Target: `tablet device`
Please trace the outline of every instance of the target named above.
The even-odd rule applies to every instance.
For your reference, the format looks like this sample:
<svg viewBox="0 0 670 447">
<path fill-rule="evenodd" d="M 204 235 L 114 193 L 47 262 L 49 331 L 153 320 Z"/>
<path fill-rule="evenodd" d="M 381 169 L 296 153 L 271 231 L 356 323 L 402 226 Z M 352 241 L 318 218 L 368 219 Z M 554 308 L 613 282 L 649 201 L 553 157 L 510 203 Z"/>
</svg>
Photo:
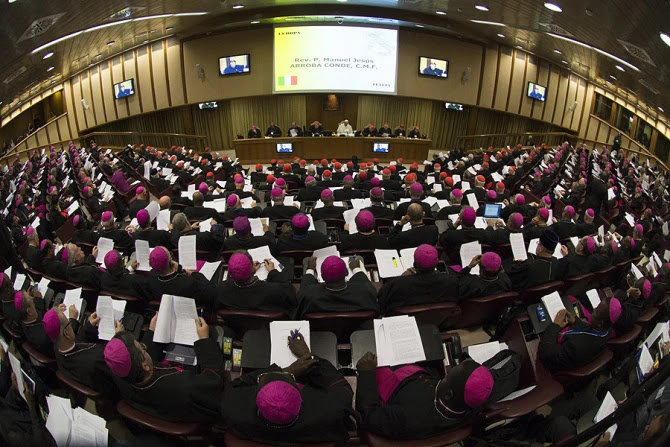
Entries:
<svg viewBox="0 0 670 447">
<path fill-rule="evenodd" d="M 502 204 L 485 204 L 484 215 L 485 218 L 499 218 L 501 213 L 502 208 Z"/>
</svg>

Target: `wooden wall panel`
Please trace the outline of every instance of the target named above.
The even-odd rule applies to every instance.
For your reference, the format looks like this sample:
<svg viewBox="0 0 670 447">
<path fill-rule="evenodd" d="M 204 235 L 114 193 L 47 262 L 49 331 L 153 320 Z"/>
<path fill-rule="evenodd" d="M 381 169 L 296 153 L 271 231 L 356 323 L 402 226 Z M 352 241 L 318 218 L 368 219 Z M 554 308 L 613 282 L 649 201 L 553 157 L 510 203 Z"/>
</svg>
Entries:
<svg viewBox="0 0 670 447">
<path fill-rule="evenodd" d="M 157 109 L 160 109 L 170 107 L 168 96 L 166 75 L 165 66 L 165 53 L 163 50 L 163 42 L 156 42 L 151 45 L 152 70 L 153 74 L 153 82 L 155 90 Z M 210 58 L 216 59 L 217 57 L 210 54 Z"/>
<path fill-rule="evenodd" d="M 112 94 L 114 93 L 113 84 L 115 84 L 126 80 L 123 73 L 123 68 L 121 58 L 121 56 L 113 58 L 111 61 L 112 69 Z M 114 100 L 116 104 L 116 110 L 118 118 L 122 119 L 129 116 L 128 109 L 128 97 Z"/>
<path fill-rule="evenodd" d="M 577 92 L 578 84 L 579 79 L 575 76 L 570 75 L 568 78 L 567 94 L 564 103 L 564 109 L 561 118 L 560 125 L 564 127 L 570 128 L 570 124 L 572 120 L 573 114 L 574 112 L 570 110 L 574 103 Z"/>
<path fill-rule="evenodd" d="M 579 123 L 582 116 L 583 109 L 585 101 L 586 89 L 587 84 L 585 80 L 578 78 L 577 89 L 577 95 L 576 99 L 577 105 L 569 126 L 572 130 L 579 131 Z"/>
<path fill-rule="evenodd" d="M 103 99 L 103 95 L 101 85 L 101 78 L 99 70 L 99 67 L 94 67 L 90 69 L 90 85 L 92 92 L 92 103 L 95 104 L 95 117 L 98 125 L 107 122 L 106 113 L 106 106 Z"/>
<path fill-rule="evenodd" d="M 139 86 L 138 88 L 141 89 L 141 94 L 142 108 L 145 113 L 153 111 L 156 109 L 154 102 L 154 97 L 152 83 L 153 83 L 149 61 L 149 46 L 142 46 L 137 49 L 137 63 Z"/>
<path fill-rule="evenodd" d="M 513 54 L 514 62 L 510 79 L 510 85 L 506 107 L 506 111 L 511 113 L 518 114 L 521 101 L 522 88 L 526 71 L 527 53 L 514 50 Z"/>
<path fill-rule="evenodd" d="M 495 99 L 493 108 L 504 111 L 506 107 L 507 97 L 509 90 L 509 84 L 511 72 L 513 54 L 512 53 L 512 48 L 502 47 L 500 55 L 500 60 L 497 84 L 496 83 Z"/>
<path fill-rule="evenodd" d="M 67 113 L 67 121 L 71 136 L 78 136 L 78 128 L 76 122 L 76 116 L 74 108 L 73 101 L 71 93 L 71 80 L 64 81 L 64 90 L 65 108 Z"/>
<path fill-rule="evenodd" d="M 108 122 L 113 121 L 118 119 L 118 115 L 116 111 L 116 106 L 114 96 L 112 74 L 112 70 L 109 62 L 100 63 L 100 75 L 102 95 Z"/>
<path fill-rule="evenodd" d="M 559 94 L 559 82 L 560 76 L 558 68 L 552 65 L 549 68 L 549 78 L 547 84 L 546 100 L 543 109 L 542 121 L 551 122 L 554 110 Z M 540 105 L 541 104 L 537 104 L 536 107 Z"/>
<path fill-rule="evenodd" d="M 128 97 L 127 100 L 130 112 L 130 115 L 135 115 L 141 113 L 140 106 L 140 99 L 139 97 L 141 93 L 137 86 L 137 75 L 135 71 L 135 63 L 134 52 L 131 51 L 124 54 L 124 64 L 123 64 L 125 75 L 125 79 L 131 79 L 131 78 L 135 80 L 135 89 L 136 93 L 133 95 Z"/>
<path fill-rule="evenodd" d="M 535 112 L 533 105 L 534 100 L 527 96 L 527 90 L 528 82 L 536 82 L 542 85 L 547 85 L 537 82 L 538 68 L 537 63 L 538 59 L 530 54 L 528 57 L 528 63 L 526 69 L 525 79 L 521 87 L 521 100 L 519 114 L 528 117 L 532 117 L 531 111 Z"/>
<path fill-rule="evenodd" d="M 482 76 L 481 89 L 479 101 L 478 105 L 481 107 L 490 108 L 493 102 L 493 96 L 495 88 L 495 79 L 497 70 L 498 56 L 498 47 L 496 46 L 492 48 L 490 47 L 485 48 L 484 68 Z"/>
<path fill-rule="evenodd" d="M 599 122 L 595 119 L 591 117 L 586 118 L 588 119 L 587 124 L 584 125 L 585 133 L 584 138 L 590 140 L 595 140 L 597 135 L 598 127 Z"/>
<path fill-rule="evenodd" d="M 181 49 L 179 40 L 173 37 L 167 40 L 167 57 L 168 75 L 170 91 L 170 96 L 173 107 L 185 104 L 181 60 Z"/>
<path fill-rule="evenodd" d="M 89 78 L 89 70 L 85 70 L 81 75 L 81 89 L 82 97 L 87 105 L 88 107 L 85 111 L 83 108 L 85 116 L 85 120 L 87 124 L 87 127 L 93 127 L 97 125 L 94 109 L 96 108 L 96 104 L 92 101 L 91 90 L 91 84 Z"/>
<path fill-rule="evenodd" d="M 71 79 L 71 88 L 72 92 L 73 108 L 75 113 L 75 117 L 77 121 L 77 128 L 81 130 L 85 129 L 88 127 L 85 120 L 84 111 L 81 102 L 81 95 L 80 76 L 76 76 Z"/>
<path fill-rule="evenodd" d="M 562 125 L 563 115 L 565 108 L 565 101 L 567 96 L 567 92 L 569 87 L 570 73 L 561 69 L 560 76 L 558 86 L 558 91 L 556 97 L 556 101 L 554 106 L 552 123 L 558 125 Z"/>
<path fill-rule="evenodd" d="M 46 129 L 46 133 L 47 141 L 41 144 L 53 143 L 51 142 L 61 141 L 61 138 L 59 138 L 58 129 L 58 120 L 54 120 L 47 125 Z"/>
</svg>

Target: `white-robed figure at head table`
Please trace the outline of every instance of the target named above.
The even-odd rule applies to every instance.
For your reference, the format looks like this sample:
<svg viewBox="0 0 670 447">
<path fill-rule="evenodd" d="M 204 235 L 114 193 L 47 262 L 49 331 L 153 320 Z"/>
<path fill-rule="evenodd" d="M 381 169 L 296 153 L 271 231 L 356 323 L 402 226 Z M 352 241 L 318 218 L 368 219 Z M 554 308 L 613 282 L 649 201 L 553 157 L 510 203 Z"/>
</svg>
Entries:
<svg viewBox="0 0 670 447">
<path fill-rule="evenodd" d="M 345 120 L 339 123 L 336 134 L 338 135 L 354 136 L 354 131 L 352 127 L 347 119 L 345 119 Z"/>
</svg>

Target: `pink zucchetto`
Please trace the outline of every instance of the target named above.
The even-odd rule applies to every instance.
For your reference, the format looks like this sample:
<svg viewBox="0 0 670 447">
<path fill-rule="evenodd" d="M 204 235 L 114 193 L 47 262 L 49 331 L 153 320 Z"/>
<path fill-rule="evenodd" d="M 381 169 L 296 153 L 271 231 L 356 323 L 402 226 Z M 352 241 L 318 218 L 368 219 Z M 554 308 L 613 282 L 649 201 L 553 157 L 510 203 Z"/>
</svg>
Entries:
<svg viewBox="0 0 670 447">
<path fill-rule="evenodd" d="M 87 186 L 84 186 L 83 191 L 84 194 L 87 195 L 88 195 L 88 194 L 90 190 L 91 189 Z M 55 187 L 51 187 L 49 188 L 53 188 Z"/>
<path fill-rule="evenodd" d="M 45 239 L 40 242 L 40 250 L 44 250 L 49 240 Z M 0 286 L 1 284 L 1 278 L 0 280 Z"/>
<path fill-rule="evenodd" d="M 327 200 L 333 197 L 333 193 L 332 190 L 328 189 L 324 189 L 321 193 L 320 195 L 321 199 L 323 199 Z"/>
<path fill-rule="evenodd" d="M 69 252 L 66 246 L 62 249 L 61 256 L 62 261 L 66 263 L 66 265 L 69 261 Z"/>
<path fill-rule="evenodd" d="M 291 221 L 291 225 L 295 228 L 304 229 L 309 227 L 310 223 L 308 217 L 304 214 L 301 213 L 299 214 L 294 215 Z"/>
<path fill-rule="evenodd" d="M 72 221 L 73 226 L 77 227 L 80 221 L 80 217 L 79 215 L 75 215 Z"/>
<path fill-rule="evenodd" d="M 451 191 L 451 195 L 452 195 L 455 197 L 462 197 L 463 195 L 463 193 L 461 189 L 456 188 Z"/>
<path fill-rule="evenodd" d="M 118 252 L 115 250 L 110 250 L 104 257 L 104 265 L 106 269 L 110 269 L 115 267 L 118 263 L 120 258 Z"/>
<path fill-rule="evenodd" d="M 228 266 L 228 271 L 230 276 L 234 281 L 239 282 L 246 281 L 253 273 L 253 265 L 250 259 L 245 255 L 241 253 L 237 253 L 232 255 L 229 261 Z"/>
<path fill-rule="evenodd" d="M 374 177 L 372 178 L 371 178 L 370 182 L 373 187 L 378 187 L 380 185 L 381 181 L 379 178 L 375 177 Z"/>
<path fill-rule="evenodd" d="M 522 225 L 524 220 L 522 215 L 521 214 L 517 212 L 512 214 L 512 224 L 517 228 L 521 228 Z"/>
<path fill-rule="evenodd" d="M 324 261 L 321 266 L 321 276 L 325 282 L 334 282 L 339 281 L 345 278 L 347 274 L 347 267 L 345 262 L 338 256 L 328 256 Z"/>
<path fill-rule="evenodd" d="M 280 188 L 273 188 L 271 192 L 271 197 L 274 198 L 281 197 L 283 194 L 283 190 Z"/>
<path fill-rule="evenodd" d="M 575 214 L 575 210 L 573 206 L 569 205 L 567 206 L 566 206 L 564 211 L 566 215 L 570 218 L 572 218 Z"/>
<path fill-rule="evenodd" d="M 350 175 L 346 175 L 345 177 L 344 175 L 343 181 L 349 181 L 353 180 L 353 177 Z"/>
<path fill-rule="evenodd" d="M 60 321 L 59 317 L 57 313 L 54 309 L 49 309 L 44 315 L 42 321 L 43 326 L 46 334 L 51 340 L 55 340 L 59 337 L 61 332 Z"/>
<path fill-rule="evenodd" d="M 235 233 L 242 234 L 247 234 L 251 231 L 251 227 L 250 222 L 247 216 L 237 216 L 233 221 L 233 228 Z"/>
<path fill-rule="evenodd" d="M 21 291 L 17 291 L 14 296 L 14 306 L 16 310 L 17 311 L 21 311 L 21 310 L 23 306 L 23 292 Z"/>
<path fill-rule="evenodd" d="M 477 407 L 483 404 L 491 394 L 494 384 L 494 380 L 489 370 L 485 366 L 480 366 L 471 373 L 466 382 L 464 389 L 464 403 L 471 408 Z"/>
<path fill-rule="evenodd" d="M 239 184 L 243 184 L 244 182 L 244 178 L 242 176 L 238 176 L 234 178 L 234 183 Z"/>
<path fill-rule="evenodd" d="M 487 193 L 487 198 L 494 200 L 497 199 L 497 194 L 495 190 L 488 190 Z"/>
<path fill-rule="evenodd" d="M 499 270 L 501 265 L 501 259 L 499 255 L 493 252 L 487 252 L 483 254 L 481 260 L 481 264 L 484 269 L 491 272 L 495 272 Z"/>
<path fill-rule="evenodd" d="M 620 300 L 614 297 L 610 299 L 609 306 L 609 313 L 610 321 L 612 324 L 616 323 L 621 315 L 622 311 L 622 306 Z"/>
<path fill-rule="evenodd" d="M 365 210 L 361 210 L 355 218 L 355 222 L 358 230 L 364 231 L 368 231 L 373 229 L 375 225 L 375 219 L 373 214 L 369 211 Z"/>
<path fill-rule="evenodd" d="M 417 193 L 421 193 L 423 192 L 423 188 L 421 184 L 415 182 L 415 183 L 412 184 L 410 188 L 411 192 L 416 194 Z"/>
<path fill-rule="evenodd" d="M 164 271 L 168 266 L 170 259 L 166 249 L 160 246 L 156 247 L 151 251 L 149 259 L 149 263 L 152 269 L 158 272 Z"/>
<path fill-rule="evenodd" d="M 302 403 L 302 398 L 298 389 L 285 381 L 275 380 L 262 387 L 258 392 L 256 396 L 256 405 L 261 416 L 269 422 L 282 425 L 287 424 L 295 420 L 299 415 Z"/>
<path fill-rule="evenodd" d="M 112 220 L 113 218 L 113 213 L 110 211 L 106 211 L 102 213 L 101 220 L 103 222 L 108 222 Z"/>
<path fill-rule="evenodd" d="M 595 241 L 592 237 L 588 237 L 586 240 L 586 247 L 587 251 L 589 254 L 593 254 L 595 250 L 596 246 Z"/>
<path fill-rule="evenodd" d="M 465 224 L 472 225 L 475 223 L 476 217 L 476 211 L 472 208 L 467 208 L 463 211 L 462 218 L 462 219 Z"/>
<path fill-rule="evenodd" d="M 146 225 L 149 221 L 150 216 L 149 215 L 148 211 L 146 209 L 142 209 L 137 212 L 136 217 L 138 223 L 142 226 Z"/>
<path fill-rule="evenodd" d="M 129 352 L 125 344 L 119 338 L 114 338 L 108 342 L 104 350 L 104 358 L 105 362 L 111 371 L 117 376 L 122 378 L 127 377 L 131 370 L 132 365 Z"/>
<path fill-rule="evenodd" d="M 590 208 L 586 210 L 586 215 L 587 213 L 590 217 L 594 217 L 595 215 L 595 213 L 593 209 Z"/>
<path fill-rule="evenodd" d="M 282 187 L 286 185 L 286 181 L 282 178 L 277 178 L 275 182 L 276 186 Z"/>
<path fill-rule="evenodd" d="M 143 186 L 140 186 L 136 188 L 136 195 L 140 195 L 144 193 L 145 189 Z"/>
<path fill-rule="evenodd" d="M 310 183 L 315 181 L 315 178 L 312 176 L 307 176 L 305 179 L 305 183 Z"/>
<path fill-rule="evenodd" d="M 542 198 L 545 204 L 550 205 L 551 205 L 551 198 L 547 195 Z"/>
<path fill-rule="evenodd" d="M 543 220 L 547 221 L 549 217 L 549 210 L 546 208 L 542 208 L 539 210 L 539 214 L 540 216 Z"/>
<path fill-rule="evenodd" d="M 428 244 L 422 244 L 415 250 L 414 255 L 414 263 L 415 267 L 423 269 L 429 269 L 433 268 L 437 265 L 438 261 L 438 253 L 436 248 Z"/>
<path fill-rule="evenodd" d="M 652 285 L 650 281 L 649 280 L 645 280 L 642 289 L 643 298 L 646 299 L 650 296 L 652 289 Z"/>
<path fill-rule="evenodd" d="M 206 183 L 205 182 L 201 182 L 198 187 L 199 192 L 203 193 L 201 194 L 206 194 L 208 190 L 208 187 Z"/>
<path fill-rule="evenodd" d="M 642 225 L 638 223 L 638 224 L 635 225 L 635 229 L 637 230 L 638 234 L 642 235 L 644 231 L 644 229 Z"/>
<path fill-rule="evenodd" d="M 515 200 L 517 205 L 524 205 L 525 203 L 525 198 L 523 195 L 519 194 L 518 193 Z"/>
<path fill-rule="evenodd" d="M 239 200 L 238 196 L 236 194 L 232 194 L 227 197 L 226 202 L 228 207 L 232 207 L 236 206 Z"/>
</svg>

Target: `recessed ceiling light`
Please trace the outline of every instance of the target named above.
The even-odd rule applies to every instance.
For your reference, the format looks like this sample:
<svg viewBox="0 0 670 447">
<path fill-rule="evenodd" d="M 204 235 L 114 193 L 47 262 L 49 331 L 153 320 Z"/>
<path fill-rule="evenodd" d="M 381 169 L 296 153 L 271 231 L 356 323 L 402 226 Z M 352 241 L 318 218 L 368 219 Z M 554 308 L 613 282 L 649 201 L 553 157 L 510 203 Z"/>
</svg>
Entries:
<svg viewBox="0 0 670 447">
<path fill-rule="evenodd" d="M 207 12 L 180 12 L 182 13 L 178 13 L 172 14 L 172 16 L 177 17 L 197 16 L 206 15 L 209 13 Z M 158 16 L 161 17 L 163 16 Z"/>
<path fill-rule="evenodd" d="M 518 49 L 522 49 L 524 48 L 520 45 L 517 45 L 516 48 Z"/>
<path fill-rule="evenodd" d="M 503 38 L 505 37 L 505 35 L 501 33 L 498 33 L 497 36 Z"/>
<path fill-rule="evenodd" d="M 54 74 L 50 76 L 49 75 L 49 79 L 53 79 L 56 75 Z"/>
<path fill-rule="evenodd" d="M 618 80 L 617 79 L 615 76 L 611 75 L 609 77 L 614 80 Z"/>
<path fill-rule="evenodd" d="M 658 109 L 662 112 L 664 112 L 664 109 L 662 107 L 658 106 Z M 1 101 L 0 104 L 2 104 Z"/>
<path fill-rule="evenodd" d="M 562 60 L 562 63 L 565 64 L 569 64 L 569 62 L 565 60 Z"/>
<path fill-rule="evenodd" d="M 144 44 L 148 43 L 149 41 L 148 40 L 144 40 L 143 43 Z"/>
<path fill-rule="evenodd" d="M 487 12 L 490 9 L 487 6 L 483 5 L 475 5 L 475 8 L 478 10 Z"/>
<path fill-rule="evenodd" d="M 55 68 L 56 67 L 52 66 L 50 67 L 45 71 L 49 72 Z"/>
<path fill-rule="evenodd" d="M 545 8 L 555 12 L 562 12 L 562 8 L 560 6 L 550 2 L 545 2 L 544 4 Z"/>
<path fill-rule="evenodd" d="M 253 20 L 249 22 L 252 24 L 258 24 L 261 22 L 258 20 Z"/>
<path fill-rule="evenodd" d="M 554 52 L 558 54 L 562 54 L 562 52 L 558 49 L 554 49 Z"/>
<path fill-rule="evenodd" d="M 54 53 L 50 51 L 51 52 L 47 52 L 43 57 L 43 59 L 47 59 L 53 56 L 54 54 Z"/>
<path fill-rule="evenodd" d="M 110 46 L 112 45 L 116 42 L 114 41 L 110 41 L 105 45 Z"/>
<path fill-rule="evenodd" d="M 437 10 L 436 13 L 437 14 L 441 15 L 445 15 L 447 14 L 446 12 L 441 10 Z"/>
<path fill-rule="evenodd" d="M 470 21 L 474 23 L 481 24 L 496 26 L 506 26 L 505 24 L 497 22 L 485 21 L 481 20 L 477 20 L 471 19 Z"/>
<path fill-rule="evenodd" d="M 240 4 L 235 4 L 233 7 L 233 9 L 240 9 L 244 7 L 244 5 Z"/>
<path fill-rule="evenodd" d="M 638 72 L 641 70 L 634 65 L 618 57 L 599 48 L 595 47 L 583 42 L 553 33 L 547 33 L 547 35 L 561 40 L 567 41 L 574 44 L 581 46 L 585 48 L 591 49 L 609 58 L 629 67 L 630 68 Z"/>
<path fill-rule="evenodd" d="M 336 0 L 339 2 L 346 2 L 349 0 Z"/>
<path fill-rule="evenodd" d="M 168 27 L 167 26 L 166 31 L 170 31 L 174 29 L 174 27 Z"/>
<path fill-rule="evenodd" d="M 102 53 L 101 55 L 100 53 L 95 56 L 97 58 L 102 57 Z"/>
<path fill-rule="evenodd" d="M 619 65 L 614 66 L 619 70 L 625 72 L 624 66 L 623 68 L 621 65 Z"/>
<path fill-rule="evenodd" d="M 660 33 L 660 36 L 664 43 L 666 43 L 669 47 L 670 45 L 670 35 L 664 33 Z"/>
</svg>

